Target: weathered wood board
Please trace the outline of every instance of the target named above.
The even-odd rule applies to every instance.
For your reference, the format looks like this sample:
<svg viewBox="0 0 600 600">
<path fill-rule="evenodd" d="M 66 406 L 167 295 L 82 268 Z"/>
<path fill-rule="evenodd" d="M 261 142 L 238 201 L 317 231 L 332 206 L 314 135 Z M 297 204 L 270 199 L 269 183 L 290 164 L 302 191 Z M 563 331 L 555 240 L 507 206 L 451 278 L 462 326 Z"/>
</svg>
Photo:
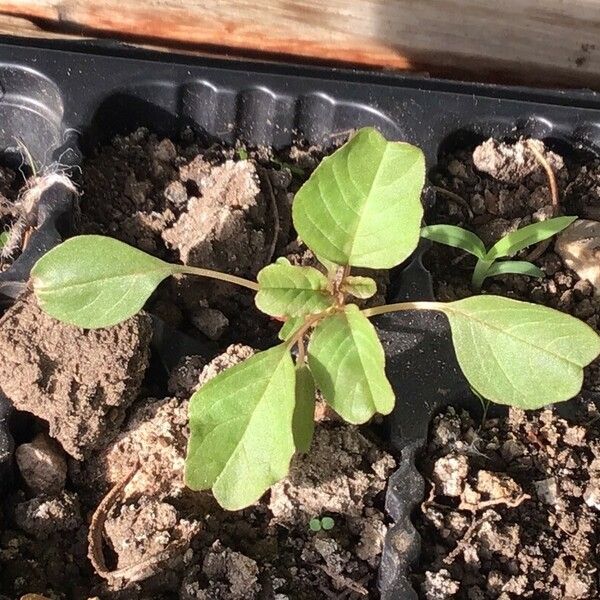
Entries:
<svg viewBox="0 0 600 600">
<path fill-rule="evenodd" d="M 426 70 L 433 74 L 518 83 L 586 86 L 600 89 L 600 1 L 592 0 L 506 0 L 497 3 L 486 0 L 278 0 L 48 0 L 8 0 L 0 2 L 0 14 L 32 20 L 37 25 L 55 32 L 110 37 L 132 42 L 149 43 L 189 50 L 226 52 L 249 56 L 295 58 L 385 68 Z"/>
</svg>

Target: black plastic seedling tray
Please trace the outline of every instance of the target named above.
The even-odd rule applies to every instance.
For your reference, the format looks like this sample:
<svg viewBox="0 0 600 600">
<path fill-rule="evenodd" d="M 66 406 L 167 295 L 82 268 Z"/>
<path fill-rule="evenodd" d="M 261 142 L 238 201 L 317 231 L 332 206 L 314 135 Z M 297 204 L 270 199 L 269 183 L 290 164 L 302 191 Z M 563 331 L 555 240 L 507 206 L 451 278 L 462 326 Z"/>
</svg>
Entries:
<svg viewBox="0 0 600 600">
<path fill-rule="evenodd" d="M 497 137 L 530 136 L 592 149 L 600 145 L 600 97 L 592 91 L 549 91 L 451 82 L 414 76 L 186 57 L 153 53 L 120 46 L 14 41 L 0 42 L 0 150 L 15 146 L 15 138 L 20 138 L 37 160 L 47 165 L 55 161 L 76 167 L 86 151 L 116 135 L 144 126 L 160 135 L 172 136 L 187 125 L 210 137 L 229 142 L 239 138 L 251 145 L 287 146 L 300 136 L 310 143 L 329 144 L 337 137 L 362 126 L 376 126 L 387 138 L 408 141 L 423 148 L 429 167 L 435 166 L 440 151 L 469 140 Z M 380 573 L 381 598 L 400 600 L 418 597 L 406 578 L 407 567 L 419 556 L 419 538 L 409 519 L 412 509 L 422 499 L 424 483 L 414 466 L 414 453 L 423 445 L 431 416 L 444 405 L 473 403 L 469 390 L 457 366 L 443 315 L 406 313 L 377 318 L 387 355 L 389 375 L 398 397 L 396 409 L 387 422 L 390 440 L 402 458 L 399 471 L 391 478 L 386 504 L 394 523 L 387 538 Z M 396 275 L 395 298 L 432 299 L 431 280 L 420 259 L 426 248 L 422 246 L 413 259 Z M 13 280 L 23 282 L 33 261 L 59 237 L 52 235 L 48 242 L 33 246 L 22 256 L 24 270 L 13 272 Z M 10 437 L 6 435 L 6 415 L 0 401 L 0 463 L 3 445 L 10 451 Z"/>
</svg>

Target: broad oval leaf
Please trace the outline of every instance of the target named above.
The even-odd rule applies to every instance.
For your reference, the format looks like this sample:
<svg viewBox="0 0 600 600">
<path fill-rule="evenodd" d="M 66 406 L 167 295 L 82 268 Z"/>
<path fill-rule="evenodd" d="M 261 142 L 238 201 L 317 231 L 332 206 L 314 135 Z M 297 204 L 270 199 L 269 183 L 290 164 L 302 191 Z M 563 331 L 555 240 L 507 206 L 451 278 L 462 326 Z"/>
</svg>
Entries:
<svg viewBox="0 0 600 600">
<path fill-rule="evenodd" d="M 373 278 L 361 276 L 347 276 L 343 281 L 341 287 L 342 291 L 360 299 L 367 299 L 373 296 L 377 290 L 377 285 Z"/>
<path fill-rule="evenodd" d="M 501 297 L 488 295 L 470 297 L 459 301 L 437 305 L 449 318 L 455 351 L 460 366 L 469 383 L 484 397 L 492 401 L 525 409 L 535 409 L 551 403 L 568 400 L 579 392 L 583 379 L 583 368 L 600 354 L 600 338 L 589 326 L 573 317 L 546 307 Z"/>
<path fill-rule="evenodd" d="M 324 159 L 297 193 L 292 208 L 294 225 L 300 237 L 315 254 L 338 264 L 376 268 L 391 268 L 406 259 L 417 246 L 423 210 L 420 198 L 425 178 L 425 160 L 421 149 L 406 143 L 389 142 L 374 128 L 364 128 L 332 155 Z"/>
<path fill-rule="evenodd" d="M 517 274 L 540 278 L 544 277 L 545 273 L 533 263 L 526 261 L 511 261 L 499 261 L 491 265 L 487 272 L 486 277 L 507 274 Z"/>
<path fill-rule="evenodd" d="M 193 490 L 211 489 L 220 506 L 230 510 L 239 510 L 256 502 L 268 488 L 287 474 L 290 461 L 295 449 L 292 427 L 295 387 L 295 368 L 288 348 L 283 344 L 256 354 L 243 362 L 224 371 L 201 387 L 191 398 L 189 412 L 190 439 L 188 445 L 185 474 L 186 484 Z"/>
<path fill-rule="evenodd" d="M 162 280 L 173 273 L 173 266 L 113 238 L 96 235 L 85 235 L 72 238 L 55 247 L 39 259 L 31 271 L 34 292 L 41 308 L 54 318 L 84 328 L 98 328 L 112 326 L 132 316 L 142 309 L 146 301 Z"/>
<path fill-rule="evenodd" d="M 307 453 L 310 448 L 314 432 L 315 424 L 314 417 L 316 400 L 315 395 L 315 387 L 313 378 L 309 368 L 305 365 L 296 368 L 296 392 L 295 405 L 293 419 L 293 432 L 295 445 L 298 452 Z"/>
<path fill-rule="evenodd" d="M 570 215 L 564 217 L 558 217 L 535 223 L 526 226 L 508 234 L 498 241 L 489 251 L 487 255 L 487 259 L 494 259 L 512 256 L 518 252 L 529 246 L 545 240 L 551 237 L 566 228 L 578 218 Z"/>
<path fill-rule="evenodd" d="M 385 373 L 385 358 L 383 349 L 373 326 L 355 305 L 348 305 L 343 312 L 339 312 L 320 321 L 312 334 L 308 347 L 308 360 L 310 369 L 318 388 L 321 390 L 327 403 L 344 419 L 353 424 L 366 423 L 375 413 L 390 414 L 395 402 L 395 396 Z"/>
<path fill-rule="evenodd" d="M 260 271 L 257 278 L 259 286 L 255 299 L 256 306 L 263 312 L 272 316 L 281 316 L 294 317 L 317 313 L 325 310 L 333 304 L 334 300 L 328 290 L 328 281 L 324 274 L 312 267 L 303 267 L 279 262 L 267 266 Z"/>
<path fill-rule="evenodd" d="M 439 243 L 461 249 L 481 259 L 485 258 L 486 250 L 484 243 L 477 235 L 470 231 L 460 227 L 452 225 L 441 224 L 426 226 L 421 229 L 421 237 Z"/>
</svg>

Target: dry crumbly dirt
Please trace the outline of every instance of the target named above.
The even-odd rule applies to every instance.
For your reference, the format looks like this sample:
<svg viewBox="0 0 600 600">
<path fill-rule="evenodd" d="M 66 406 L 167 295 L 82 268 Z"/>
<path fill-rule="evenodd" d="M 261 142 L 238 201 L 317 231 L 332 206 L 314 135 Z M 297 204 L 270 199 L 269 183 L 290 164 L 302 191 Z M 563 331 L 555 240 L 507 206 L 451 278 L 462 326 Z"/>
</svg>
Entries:
<svg viewBox="0 0 600 600">
<path fill-rule="evenodd" d="M 522 140 L 512 145 L 489 139 L 478 146 L 456 150 L 442 157 L 430 177 L 433 185 L 452 192 L 462 198 L 463 203 L 438 191 L 433 205 L 427 210 L 426 219 L 428 224 L 446 223 L 458 225 L 474 231 L 485 242 L 487 249 L 506 234 L 533 222 L 542 221 L 552 217 L 552 202 L 547 175 Z M 533 261 L 546 275 L 541 279 L 518 275 L 507 275 L 487 278 L 482 291 L 545 305 L 574 315 L 600 332 L 600 296 L 589 281 L 580 279 L 562 260 L 551 243 L 541 257 Z M 562 215 L 575 215 L 582 219 L 600 220 L 600 159 L 549 150 L 540 140 L 531 140 L 552 168 L 557 182 Z M 436 297 L 443 302 L 471 296 L 470 279 L 475 262 L 473 257 L 462 251 L 439 244 L 433 244 L 424 261 L 433 274 Z M 596 361 L 586 369 L 586 387 L 600 391 L 600 363 Z M 529 247 L 514 257 L 525 261 L 534 247 Z"/>
<path fill-rule="evenodd" d="M 0 592 L 17 595 L 27 592 L 45 593 L 49 598 L 156 599 L 179 598 L 187 600 L 319 600 L 323 598 L 376 598 L 376 576 L 387 524 L 383 511 L 383 496 L 388 477 L 396 465 L 392 457 L 361 434 L 356 427 L 325 420 L 317 427 L 311 453 L 294 458 L 290 474 L 257 504 L 242 511 L 228 512 L 220 509 L 208 492 L 192 492 L 184 487 L 182 478 L 187 438 L 187 399 L 196 387 L 255 352 L 248 346 L 234 345 L 201 368 L 202 358 L 190 357 L 173 371 L 170 387 L 179 391 L 179 397 L 137 400 L 118 436 L 83 461 L 70 459 L 67 490 L 51 497 L 30 497 L 22 490 L 15 495 L 0 527 Z M 91 573 L 86 540 L 90 517 L 101 497 L 131 474 L 135 473 L 109 508 L 101 535 L 100 559 L 111 573 L 119 569 L 127 575 L 103 580 Z M 313 516 L 333 516 L 336 526 L 329 532 L 312 533 L 307 525 Z"/>
<path fill-rule="evenodd" d="M 195 285 L 181 278 L 162 286 L 151 300 L 149 308 L 174 327 L 194 327 L 225 346 L 228 339 L 252 339 L 253 347 L 234 343 L 220 356 L 188 356 L 171 372 L 167 397 L 137 396 L 147 364 L 150 327 L 146 316 L 139 316 L 113 329 L 87 332 L 51 321 L 26 297 L 0 320 L 0 334 L 7 360 L 0 368 L 0 389 L 12 395 L 19 410 L 28 410 L 49 422 L 49 433 L 66 449 L 23 445 L 20 453 L 29 484 L 21 480 L 0 514 L 0 596 L 19 597 L 27 592 L 44 594 L 52 599 L 104 599 L 295 600 L 377 597 L 376 578 L 387 522 L 383 512 L 384 490 L 395 460 L 357 429 L 321 416 L 310 455 L 295 457 L 289 476 L 254 506 L 234 513 L 223 511 L 208 492 L 192 492 L 183 485 L 189 395 L 207 380 L 249 356 L 275 333 L 280 324 L 255 317 L 251 295 L 225 285 Z M 233 149 L 197 143 L 189 133 L 175 144 L 141 130 L 115 140 L 86 161 L 83 175 L 82 232 L 106 233 L 168 260 L 180 260 L 251 277 L 274 253 L 308 265 L 316 262 L 294 238 L 290 210 L 294 192 L 322 158 L 322 148 L 295 146 L 275 157 L 268 147 L 249 151 L 249 160 L 240 160 Z M 310 532 L 310 518 L 328 515 L 336 520 L 332 531 Z M 94 543 L 87 549 L 91 517 L 106 494 L 113 498 L 94 519 Z M 51 463 L 54 469 L 52 479 L 41 477 L 40 469 Z M 387 283 L 386 277 L 378 277 L 380 303 Z M 87 552 L 106 577 L 95 574 Z M 268 220 L 277 214 L 276 227 Z M 35 420 L 44 437 L 46 429 Z"/>
<path fill-rule="evenodd" d="M 474 600 L 526 598 L 541 600 L 590 600 L 600 596 L 598 576 L 600 531 L 600 416 L 595 405 L 581 402 L 576 416 L 566 421 L 549 409 L 527 413 L 511 408 L 507 417 L 489 419 L 480 427 L 467 413 L 450 408 L 434 419 L 420 468 L 429 484 L 429 493 L 415 519 L 423 543 L 420 563 L 411 576 L 419 597 L 428 600 Z"/>
<path fill-rule="evenodd" d="M 0 319 L 0 389 L 18 410 L 30 412 L 48 423 L 50 436 L 58 440 L 71 456 L 81 459 L 115 434 L 125 415 L 125 408 L 137 397 L 148 363 L 152 330 L 149 317 L 142 313 L 114 327 L 88 331 L 53 320 L 39 308 L 32 294 L 28 294 L 16 302 Z"/>
<path fill-rule="evenodd" d="M 281 255 L 294 236 L 291 224 L 291 204 L 294 193 L 315 167 L 323 152 L 321 148 L 296 146 L 276 154 L 270 147 L 247 151 L 245 160 L 235 148 L 201 142 L 187 129 L 178 140 L 162 139 L 142 128 L 128 135 L 115 137 L 111 144 L 100 148 L 83 162 L 82 200 L 82 232 L 110 235 L 166 260 L 214 269 L 252 279 L 275 256 Z M 272 341 L 278 325 L 256 311 L 251 294 L 229 284 L 191 277 L 170 278 L 161 285 L 150 301 L 148 309 L 175 327 L 186 327 L 227 343 L 242 341 L 255 344 Z"/>
</svg>

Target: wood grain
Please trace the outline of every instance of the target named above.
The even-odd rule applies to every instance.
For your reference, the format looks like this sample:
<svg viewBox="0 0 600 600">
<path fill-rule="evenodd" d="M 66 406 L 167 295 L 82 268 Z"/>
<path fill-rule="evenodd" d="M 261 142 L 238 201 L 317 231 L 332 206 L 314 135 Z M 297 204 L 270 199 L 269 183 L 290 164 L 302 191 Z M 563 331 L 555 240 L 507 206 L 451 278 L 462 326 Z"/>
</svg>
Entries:
<svg viewBox="0 0 600 600">
<path fill-rule="evenodd" d="M 304 58 L 312 60 L 399 69 L 425 69 L 435 74 L 466 75 L 477 78 L 536 84 L 575 85 L 600 88 L 600 2 L 592 0 L 507 0 L 498 3 L 487 0 L 329 0 L 322 2 L 311 0 L 104 0 L 10 0 L 0 2 L 0 13 L 32 20 L 57 32 L 116 37 L 125 40 L 198 50 L 232 51 L 238 54 Z"/>
</svg>

